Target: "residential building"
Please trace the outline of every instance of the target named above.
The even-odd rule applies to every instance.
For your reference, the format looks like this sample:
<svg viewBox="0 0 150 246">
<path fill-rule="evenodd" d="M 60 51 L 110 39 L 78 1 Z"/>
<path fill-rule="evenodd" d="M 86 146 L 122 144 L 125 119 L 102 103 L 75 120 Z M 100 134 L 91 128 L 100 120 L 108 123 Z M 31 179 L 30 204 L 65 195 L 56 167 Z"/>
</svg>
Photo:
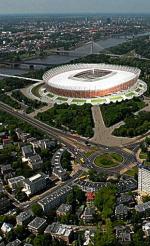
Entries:
<svg viewBox="0 0 150 246">
<path fill-rule="evenodd" d="M 61 239 L 61 240 L 65 241 L 68 245 L 72 242 L 74 233 L 73 234 L 73 230 L 71 226 L 66 225 L 57 223 L 56 221 L 55 223 L 53 223 L 46 228 L 44 232 L 45 234 L 49 234 L 53 237 L 59 240 Z"/>
<path fill-rule="evenodd" d="M 16 189 L 18 187 L 23 187 L 23 182 L 25 179 L 26 178 L 22 176 L 19 176 L 15 177 L 8 179 L 8 184 L 11 189 Z"/>
<path fill-rule="evenodd" d="M 15 131 L 19 140 L 23 141 L 21 142 L 26 142 L 27 140 L 30 136 L 30 134 L 28 133 L 24 133 L 20 128 L 16 128 Z"/>
<path fill-rule="evenodd" d="M 45 219 L 38 217 L 35 218 L 35 219 L 31 221 L 28 225 L 28 230 L 32 233 L 34 234 L 43 233 L 45 228 L 46 228 L 46 224 L 47 224 Z"/>
<path fill-rule="evenodd" d="M 13 242 L 9 242 L 6 246 L 18 246 L 22 244 L 22 242 L 18 239 L 14 240 Z"/>
<path fill-rule="evenodd" d="M 121 243 L 126 243 L 131 242 L 131 236 L 133 232 L 132 231 L 130 227 L 128 226 L 118 225 L 120 226 L 116 226 L 115 228 L 116 234 L 116 239 Z"/>
<path fill-rule="evenodd" d="M 33 214 L 31 210 L 26 210 L 28 211 L 21 212 L 18 216 L 17 214 L 16 219 L 17 225 L 25 226 L 32 220 L 33 216 Z"/>
<path fill-rule="evenodd" d="M 13 229 L 13 225 L 12 225 L 8 223 L 6 223 L 4 222 L 1 227 L 1 230 L 3 234 L 7 234 L 9 232 Z"/>
<path fill-rule="evenodd" d="M 142 227 L 142 229 L 146 237 L 149 237 L 150 235 L 150 222 L 149 221 L 145 223 L 144 223 Z"/>
<path fill-rule="evenodd" d="M 121 193 L 119 197 L 117 199 L 117 204 L 128 204 L 132 202 L 133 202 L 133 196 L 128 194 L 129 193 Z"/>
<path fill-rule="evenodd" d="M 123 176 L 122 175 L 117 185 L 118 192 L 121 193 L 131 191 L 137 189 L 137 181 L 132 177 L 130 177 L 126 175 Z"/>
<path fill-rule="evenodd" d="M 138 169 L 138 191 L 140 194 L 143 193 L 150 194 L 150 168 L 148 167 L 146 167 L 142 165 L 140 165 Z"/>
<path fill-rule="evenodd" d="M 44 140 L 39 140 L 39 147 L 42 149 L 48 149 L 55 148 L 57 143 L 55 140 L 43 139 Z"/>
<path fill-rule="evenodd" d="M 93 192 L 87 192 L 86 195 L 86 201 L 87 205 L 92 205 L 95 199 L 95 193 Z"/>
<path fill-rule="evenodd" d="M 31 146 L 27 145 L 28 146 L 24 146 L 21 148 L 22 152 L 22 161 L 24 162 L 28 160 L 28 158 L 34 155 L 34 152 Z"/>
<path fill-rule="evenodd" d="M 57 216 L 62 216 L 66 215 L 66 214 L 71 212 L 72 208 L 72 206 L 68 204 L 61 204 L 56 211 Z"/>
<path fill-rule="evenodd" d="M 52 162 L 53 169 L 52 171 L 54 175 L 58 177 L 58 179 L 61 179 L 59 180 L 64 181 L 69 178 L 69 176 L 67 172 L 62 168 L 61 163 L 61 159 L 62 155 L 64 152 L 65 150 L 66 152 L 66 148 L 60 148 L 60 149 L 56 151 L 57 152 L 53 155 Z"/>
<path fill-rule="evenodd" d="M 72 186 L 70 184 L 69 186 L 65 186 L 59 189 L 50 195 L 49 195 L 46 197 L 40 200 L 38 203 L 42 208 L 45 213 L 47 213 L 52 209 L 56 208 L 57 207 L 63 202 L 65 202 L 66 198 L 68 195 L 72 190 Z"/>
<path fill-rule="evenodd" d="M 4 175 L 13 171 L 12 170 L 11 164 L 6 164 L 8 165 L 2 165 L 1 168 L 1 173 Z"/>
<path fill-rule="evenodd" d="M 135 210 L 140 213 L 142 213 L 148 210 L 150 210 L 150 201 L 147 202 L 142 204 L 135 205 Z"/>
<path fill-rule="evenodd" d="M 93 207 L 86 207 L 81 217 L 85 223 L 92 223 L 94 219 L 95 212 L 95 208 Z"/>
<path fill-rule="evenodd" d="M 121 220 L 125 219 L 128 215 L 128 207 L 122 204 L 120 204 L 116 206 L 115 211 L 115 215 L 118 220 L 120 219 Z"/>
<path fill-rule="evenodd" d="M 24 186 L 23 190 L 27 195 L 28 196 L 33 195 L 43 190 L 49 185 L 50 181 L 49 177 L 47 177 L 49 176 L 41 172 L 31 177 L 24 180 L 23 183 L 23 188 Z"/>
<path fill-rule="evenodd" d="M 39 154 L 35 154 L 29 157 L 28 158 L 27 162 L 28 160 L 28 166 L 33 170 L 35 170 L 40 169 L 43 163 L 43 161 L 40 156 Z"/>
</svg>

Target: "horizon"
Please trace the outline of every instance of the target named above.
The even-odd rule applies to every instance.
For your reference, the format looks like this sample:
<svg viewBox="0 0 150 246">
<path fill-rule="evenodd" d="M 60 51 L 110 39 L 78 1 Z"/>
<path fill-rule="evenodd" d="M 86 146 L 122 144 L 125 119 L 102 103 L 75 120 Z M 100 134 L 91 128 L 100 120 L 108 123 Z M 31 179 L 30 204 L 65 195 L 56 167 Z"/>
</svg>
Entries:
<svg viewBox="0 0 150 246">
<path fill-rule="evenodd" d="M 127 1 L 121 0 L 115 1 L 117 0 L 94 0 L 90 1 L 84 0 L 75 0 L 77 1 L 71 0 L 20 0 L 1 0 L 0 3 L 0 14 L 4 15 L 17 14 L 84 14 L 89 14 L 87 13 L 94 14 L 98 13 L 103 14 L 107 13 L 114 14 L 118 14 L 116 13 L 123 14 L 150 14 L 150 2 L 147 0 L 133 0 Z"/>
</svg>

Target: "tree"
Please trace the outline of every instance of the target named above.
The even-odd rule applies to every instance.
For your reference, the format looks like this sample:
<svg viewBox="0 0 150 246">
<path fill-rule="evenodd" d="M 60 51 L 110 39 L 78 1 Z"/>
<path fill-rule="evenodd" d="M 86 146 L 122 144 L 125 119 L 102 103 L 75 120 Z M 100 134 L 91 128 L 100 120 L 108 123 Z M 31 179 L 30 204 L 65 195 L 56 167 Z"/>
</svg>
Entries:
<svg viewBox="0 0 150 246">
<path fill-rule="evenodd" d="M 94 238 L 93 243 L 91 243 L 92 246 L 94 242 L 94 246 L 112 246 L 116 244 L 114 244 L 115 242 L 115 238 L 113 232 L 112 224 L 109 218 L 108 220 L 107 218 L 105 226 L 105 231 L 103 232 L 99 229 L 101 228 L 98 228 L 95 234 Z"/>
<path fill-rule="evenodd" d="M 115 199 L 116 199 L 115 195 L 116 191 L 115 187 L 111 185 L 112 186 L 106 187 L 104 187 L 97 192 L 95 198 L 95 202 L 94 202 L 96 207 L 98 208 L 101 213 L 103 218 L 105 219 L 111 215 L 115 204 Z"/>
<path fill-rule="evenodd" d="M 41 206 L 38 204 L 33 204 L 32 207 L 32 212 L 33 212 L 35 216 L 42 216 L 43 215 L 43 211 Z"/>
<path fill-rule="evenodd" d="M 50 236 L 44 235 L 38 235 L 34 238 L 33 243 L 33 245 L 36 246 L 48 246 L 52 245 L 52 240 Z"/>
<path fill-rule="evenodd" d="M 16 236 L 18 237 L 16 238 L 19 238 L 21 240 L 25 238 L 27 234 L 27 232 L 24 226 L 18 225 L 17 226 L 14 231 Z"/>
</svg>

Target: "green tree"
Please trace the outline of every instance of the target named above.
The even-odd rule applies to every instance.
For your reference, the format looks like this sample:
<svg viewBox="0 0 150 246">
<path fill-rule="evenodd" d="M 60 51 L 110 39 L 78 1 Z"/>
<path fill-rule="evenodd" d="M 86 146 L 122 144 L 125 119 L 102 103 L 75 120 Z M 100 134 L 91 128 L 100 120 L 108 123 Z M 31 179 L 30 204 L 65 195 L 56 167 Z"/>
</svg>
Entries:
<svg viewBox="0 0 150 246">
<path fill-rule="evenodd" d="M 42 216 L 43 215 L 43 211 L 41 206 L 38 204 L 33 204 L 32 207 L 32 212 L 33 212 L 35 216 Z"/>
</svg>

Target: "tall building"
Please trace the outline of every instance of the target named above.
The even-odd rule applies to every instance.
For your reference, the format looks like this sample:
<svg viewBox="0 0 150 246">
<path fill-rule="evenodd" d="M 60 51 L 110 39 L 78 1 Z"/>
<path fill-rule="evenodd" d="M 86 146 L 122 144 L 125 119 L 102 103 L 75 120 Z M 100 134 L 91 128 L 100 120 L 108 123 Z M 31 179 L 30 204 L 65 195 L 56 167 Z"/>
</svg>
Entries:
<svg viewBox="0 0 150 246">
<path fill-rule="evenodd" d="M 141 193 L 145 193 L 150 194 L 150 167 L 146 167 L 142 165 L 140 165 L 138 169 L 138 192 Z"/>
</svg>

